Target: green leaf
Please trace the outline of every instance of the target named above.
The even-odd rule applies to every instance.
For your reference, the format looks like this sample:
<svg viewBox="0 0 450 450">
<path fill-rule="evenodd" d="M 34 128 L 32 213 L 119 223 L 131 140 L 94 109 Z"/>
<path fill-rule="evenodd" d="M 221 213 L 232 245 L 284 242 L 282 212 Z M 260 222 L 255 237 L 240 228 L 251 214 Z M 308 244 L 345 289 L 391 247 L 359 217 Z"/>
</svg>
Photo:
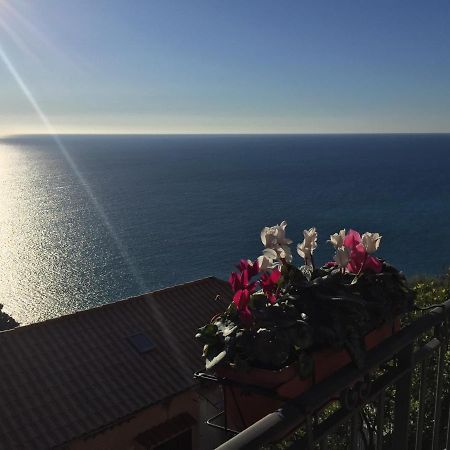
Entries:
<svg viewBox="0 0 450 450">
<path fill-rule="evenodd" d="M 212 359 L 206 358 L 206 362 L 205 366 L 207 370 L 209 370 L 215 366 L 224 359 L 226 355 L 226 351 L 222 351 L 214 357 Z"/>
<path fill-rule="evenodd" d="M 222 333 L 223 337 L 226 337 L 232 334 L 238 329 L 237 325 L 230 323 L 226 324 L 228 325 L 222 325 L 217 328 L 219 328 L 219 332 Z"/>
<path fill-rule="evenodd" d="M 254 309 L 259 309 L 264 307 L 267 303 L 267 299 L 265 295 L 263 294 L 253 294 L 250 299 L 250 307 Z"/>
</svg>

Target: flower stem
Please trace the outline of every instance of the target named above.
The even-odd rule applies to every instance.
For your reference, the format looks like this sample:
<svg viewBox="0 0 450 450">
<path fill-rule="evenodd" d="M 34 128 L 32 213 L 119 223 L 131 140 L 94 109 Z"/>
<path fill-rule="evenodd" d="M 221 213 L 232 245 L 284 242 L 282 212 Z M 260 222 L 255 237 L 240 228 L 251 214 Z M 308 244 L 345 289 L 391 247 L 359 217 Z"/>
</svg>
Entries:
<svg viewBox="0 0 450 450">
<path fill-rule="evenodd" d="M 368 252 L 367 254 L 366 252 L 364 260 L 356 276 L 357 277 L 359 277 L 367 261 L 368 256 Z"/>
</svg>

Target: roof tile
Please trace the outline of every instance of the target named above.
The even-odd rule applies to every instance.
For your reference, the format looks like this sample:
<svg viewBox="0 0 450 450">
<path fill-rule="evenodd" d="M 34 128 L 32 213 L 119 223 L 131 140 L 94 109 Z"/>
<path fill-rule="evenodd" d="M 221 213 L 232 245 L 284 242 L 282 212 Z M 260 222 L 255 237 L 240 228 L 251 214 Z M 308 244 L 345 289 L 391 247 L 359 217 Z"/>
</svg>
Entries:
<svg viewBox="0 0 450 450">
<path fill-rule="evenodd" d="M 0 430 L 0 450 L 29 448 L 38 449 L 59 446 L 83 435 L 88 435 L 105 426 L 124 419 L 139 410 L 193 386 L 192 372 L 202 366 L 200 347 L 193 338 L 195 330 L 224 308 L 224 303 L 213 300 L 219 294 L 227 303 L 232 298 L 227 282 L 211 277 L 84 311 L 0 333 Z M 146 333 L 156 345 L 155 349 L 141 354 L 130 345 L 126 337 L 138 333 Z"/>
</svg>

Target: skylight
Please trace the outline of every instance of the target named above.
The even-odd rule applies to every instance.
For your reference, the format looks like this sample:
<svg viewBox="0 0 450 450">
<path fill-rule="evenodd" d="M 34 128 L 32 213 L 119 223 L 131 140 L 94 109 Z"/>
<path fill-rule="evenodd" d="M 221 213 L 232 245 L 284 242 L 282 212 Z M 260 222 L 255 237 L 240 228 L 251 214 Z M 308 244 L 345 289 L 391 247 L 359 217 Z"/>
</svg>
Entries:
<svg viewBox="0 0 450 450">
<path fill-rule="evenodd" d="M 155 348 L 155 344 L 154 343 L 146 334 L 142 333 L 138 333 L 127 338 L 128 340 L 136 350 L 140 353 L 145 353 Z"/>
</svg>

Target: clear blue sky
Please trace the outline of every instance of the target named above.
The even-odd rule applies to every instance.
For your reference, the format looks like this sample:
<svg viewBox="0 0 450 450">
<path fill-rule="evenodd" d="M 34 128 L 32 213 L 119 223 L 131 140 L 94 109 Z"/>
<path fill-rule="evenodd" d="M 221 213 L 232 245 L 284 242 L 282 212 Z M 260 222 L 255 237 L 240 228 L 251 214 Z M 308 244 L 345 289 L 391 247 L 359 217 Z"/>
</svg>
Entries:
<svg viewBox="0 0 450 450">
<path fill-rule="evenodd" d="M 450 3 L 446 0 L 386 0 L 372 1 L 352 0 L 270 1 L 122 0 L 0 0 L 0 134 L 47 131 L 30 100 L 30 95 L 57 132 L 407 132 L 450 132 Z"/>
</svg>

